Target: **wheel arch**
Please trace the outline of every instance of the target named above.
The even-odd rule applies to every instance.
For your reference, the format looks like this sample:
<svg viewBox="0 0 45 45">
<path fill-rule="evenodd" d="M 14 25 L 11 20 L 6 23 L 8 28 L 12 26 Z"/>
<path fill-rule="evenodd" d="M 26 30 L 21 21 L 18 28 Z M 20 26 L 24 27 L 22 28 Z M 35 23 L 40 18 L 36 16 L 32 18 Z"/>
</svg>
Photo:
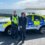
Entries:
<svg viewBox="0 0 45 45">
<path fill-rule="evenodd" d="M 5 29 L 5 33 L 7 31 L 10 26 L 11 28 L 11 25 L 8 25 Z"/>
</svg>

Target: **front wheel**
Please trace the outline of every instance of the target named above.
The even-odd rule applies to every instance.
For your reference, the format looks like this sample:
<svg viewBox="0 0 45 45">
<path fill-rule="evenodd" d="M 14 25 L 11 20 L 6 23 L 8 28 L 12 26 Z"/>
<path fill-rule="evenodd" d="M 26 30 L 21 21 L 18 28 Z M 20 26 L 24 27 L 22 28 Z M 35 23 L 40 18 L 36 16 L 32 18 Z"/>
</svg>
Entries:
<svg viewBox="0 0 45 45">
<path fill-rule="evenodd" d="M 41 34 L 45 34 L 45 27 L 41 27 L 40 32 Z"/>
<path fill-rule="evenodd" d="M 10 27 L 7 31 L 7 34 L 10 35 L 11 35 L 11 29 Z"/>
<path fill-rule="evenodd" d="M 11 31 L 11 27 L 7 27 L 5 31 L 5 32 L 7 35 L 11 35 L 12 34 Z"/>
</svg>

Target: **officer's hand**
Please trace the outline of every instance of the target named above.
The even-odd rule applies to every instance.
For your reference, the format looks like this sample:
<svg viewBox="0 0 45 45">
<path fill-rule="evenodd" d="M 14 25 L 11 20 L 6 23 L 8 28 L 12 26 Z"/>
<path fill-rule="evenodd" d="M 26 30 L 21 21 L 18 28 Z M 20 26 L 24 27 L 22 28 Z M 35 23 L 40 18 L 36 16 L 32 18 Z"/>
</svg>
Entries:
<svg viewBox="0 0 45 45">
<path fill-rule="evenodd" d="M 22 30 L 22 26 L 19 26 L 18 28 L 19 32 L 21 28 Z"/>
<path fill-rule="evenodd" d="M 22 28 L 22 26 L 19 27 Z"/>
</svg>

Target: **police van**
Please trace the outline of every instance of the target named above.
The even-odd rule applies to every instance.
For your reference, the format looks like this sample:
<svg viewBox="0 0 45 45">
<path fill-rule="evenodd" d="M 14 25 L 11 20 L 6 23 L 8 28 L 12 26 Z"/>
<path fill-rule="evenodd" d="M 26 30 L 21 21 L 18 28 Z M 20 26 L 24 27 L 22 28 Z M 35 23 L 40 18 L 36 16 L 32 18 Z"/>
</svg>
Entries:
<svg viewBox="0 0 45 45">
<path fill-rule="evenodd" d="M 27 18 L 26 30 L 29 30 L 34 29 L 39 30 L 40 33 L 45 33 L 45 16 L 41 16 L 36 14 L 31 14 L 26 16 Z M 11 28 L 11 23 L 10 16 L 0 16 L 0 32 L 4 32 L 8 34 L 9 35 L 11 35 L 11 30 L 10 32 Z"/>
<path fill-rule="evenodd" d="M 27 24 L 26 29 L 28 30 L 35 29 L 39 31 L 41 33 L 45 33 L 45 16 L 43 15 L 44 16 L 37 14 L 39 15 L 35 14 L 29 14 L 31 15 L 27 15 Z"/>
</svg>

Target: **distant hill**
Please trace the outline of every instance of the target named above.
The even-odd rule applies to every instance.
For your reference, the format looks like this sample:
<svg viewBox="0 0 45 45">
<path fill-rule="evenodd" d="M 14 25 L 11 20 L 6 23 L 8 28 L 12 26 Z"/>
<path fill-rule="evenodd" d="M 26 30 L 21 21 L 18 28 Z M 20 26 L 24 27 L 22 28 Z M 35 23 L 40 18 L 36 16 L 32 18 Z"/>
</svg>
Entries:
<svg viewBox="0 0 45 45">
<path fill-rule="evenodd" d="M 25 10 L 45 10 L 45 8 L 25 8 Z"/>
</svg>

